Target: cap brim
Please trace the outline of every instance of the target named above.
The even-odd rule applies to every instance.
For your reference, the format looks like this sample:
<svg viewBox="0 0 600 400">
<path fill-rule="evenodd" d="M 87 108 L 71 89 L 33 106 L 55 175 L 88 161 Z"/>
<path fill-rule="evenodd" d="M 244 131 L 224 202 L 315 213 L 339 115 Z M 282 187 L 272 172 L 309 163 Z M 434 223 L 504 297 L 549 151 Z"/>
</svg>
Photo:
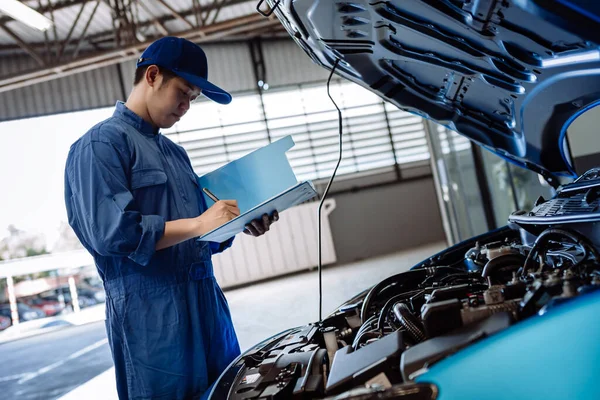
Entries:
<svg viewBox="0 0 600 400">
<path fill-rule="evenodd" d="M 179 71 L 174 71 L 172 72 L 184 79 L 191 84 L 198 87 L 202 90 L 202 94 L 206 97 L 220 104 L 228 104 L 232 101 L 232 97 L 229 93 L 213 84 L 201 77 L 191 74 Z"/>
</svg>

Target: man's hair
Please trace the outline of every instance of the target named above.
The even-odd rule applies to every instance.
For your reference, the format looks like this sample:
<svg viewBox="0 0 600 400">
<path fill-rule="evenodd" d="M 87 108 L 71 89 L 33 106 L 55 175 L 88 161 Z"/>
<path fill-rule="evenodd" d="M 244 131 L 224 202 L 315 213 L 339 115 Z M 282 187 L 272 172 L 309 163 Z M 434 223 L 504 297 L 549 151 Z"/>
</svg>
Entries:
<svg viewBox="0 0 600 400">
<path fill-rule="evenodd" d="M 146 71 L 149 66 L 142 66 L 137 68 L 136 68 L 133 85 L 136 86 L 144 77 Z M 165 83 L 176 76 L 176 75 L 171 72 L 170 70 L 160 67 L 158 67 L 159 71 L 163 76 L 163 82 Z"/>
</svg>

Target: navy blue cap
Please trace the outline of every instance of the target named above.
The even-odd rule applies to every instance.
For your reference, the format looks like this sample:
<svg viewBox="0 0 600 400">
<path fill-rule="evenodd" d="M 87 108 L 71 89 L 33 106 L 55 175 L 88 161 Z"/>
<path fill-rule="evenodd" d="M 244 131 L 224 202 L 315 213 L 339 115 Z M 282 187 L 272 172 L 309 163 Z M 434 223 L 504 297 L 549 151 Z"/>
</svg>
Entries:
<svg viewBox="0 0 600 400">
<path fill-rule="evenodd" d="M 191 84 L 196 86 L 202 89 L 202 94 L 208 98 L 220 104 L 229 104 L 233 97 L 227 92 L 208 81 L 208 68 L 206 55 L 202 49 L 196 44 L 186 39 L 175 37 L 164 37 L 154 42 L 146 48 L 137 62 L 136 67 L 155 65 L 171 71 L 176 75 L 184 79 Z"/>
</svg>

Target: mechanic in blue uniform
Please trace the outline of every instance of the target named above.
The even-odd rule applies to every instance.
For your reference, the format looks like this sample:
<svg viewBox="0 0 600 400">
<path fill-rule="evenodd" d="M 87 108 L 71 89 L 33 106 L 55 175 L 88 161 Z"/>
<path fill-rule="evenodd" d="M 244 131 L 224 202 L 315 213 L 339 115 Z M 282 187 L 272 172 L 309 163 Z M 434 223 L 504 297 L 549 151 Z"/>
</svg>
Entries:
<svg viewBox="0 0 600 400">
<path fill-rule="evenodd" d="M 201 242 L 193 239 L 240 215 L 235 199 L 217 201 L 209 208 L 204 201 L 193 169 L 185 150 L 161 134 L 159 129 L 172 127 L 189 110 L 190 104 L 201 94 L 221 104 L 228 104 L 232 99 L 228 93 L 207 81 L 207 62 L 205 54 L 196 44 L 180 38 L 166 37 L 151 44 L 138 59 L 134 87 L 126 103 L 118 102 L 112 117 L 96 125 L 71 146 L 65 170 L 65 199 L 70 224 L 84 246 L 93 256 L 106 291 L 106 328 L 115 366 L 119 399 L 196 399 L 207 395 L 210 386 L 230 362 L 241 353 L 226 300 L 213 275 L 211 256 L 231 246 L 233 238 L 223 243 Z M 278 217 L 275 211 L 271 216 L 265 215 L 247 226 L 245 233 L 255 236 L 263 235 Z"/>
</svg>

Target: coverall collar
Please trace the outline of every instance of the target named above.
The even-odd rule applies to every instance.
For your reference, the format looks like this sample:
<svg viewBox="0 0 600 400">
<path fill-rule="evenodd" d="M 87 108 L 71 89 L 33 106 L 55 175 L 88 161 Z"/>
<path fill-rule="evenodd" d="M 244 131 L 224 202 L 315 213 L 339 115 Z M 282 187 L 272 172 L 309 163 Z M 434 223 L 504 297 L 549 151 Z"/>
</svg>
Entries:
<svg viewBox="0 0 600 400">
<path fill-rule="evenodd" d="M 116 102 L 116 107 L 113 116 L 122 120 L 132 126 L 143 135 L 153 137 L 159 133 L 159 129 L 155 127 L 151 124 L 126 107 L 125 103 L 121 101 Z"/>
</svg>

